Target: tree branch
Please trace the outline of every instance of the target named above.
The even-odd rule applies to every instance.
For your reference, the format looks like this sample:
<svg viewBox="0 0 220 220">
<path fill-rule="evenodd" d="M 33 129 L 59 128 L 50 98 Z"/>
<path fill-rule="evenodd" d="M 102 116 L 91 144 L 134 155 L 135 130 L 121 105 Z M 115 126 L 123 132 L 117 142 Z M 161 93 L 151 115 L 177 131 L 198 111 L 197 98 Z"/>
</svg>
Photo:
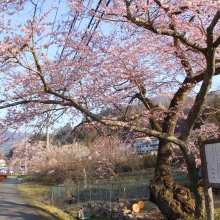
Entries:
<svg viewBox="0 0 220 220">
<path fill-rule="evenodd" d="M 213 31 L 218 22 L 220 18 L 220 10 L 218 10 L 215 15 L 213 19 L 212 20 L 212 21 L 207 29 L 210 31 Z"/>
<path fill-rule="evenodd" d="M 186 9 L 190 9 L 189 8 L 188 6 L 181 6 L 178 8 L 180 9 L 174 12 L 172 12 L 172 15 L 177 15 L 183 13 Z M 170 10 L 170 8 L 169 7 L 165 7 L 160 0 L 154 0 L 157 5 L 161 8 L 165 10 L 163 11 L 169 12 Z"/>
<path fill-rule="evenodd" d="M 216 49 L 220 44 L 220 35 L 215 41 L 213 45 Z"/>
<path fill-rule="evenodd" d="M 176 38 L 180 40 L 186 45 L 191 47 L 199 51 L 204 54 L 205 54 L 206 50 L 207 49 L 203 47 L 197 43 L 189 40 L 185 35 L 185 34 L 172 30 L 165 28 L 158 28 L 154 26 L 152 22 L 139 17 L 133 16 L 130 9 L 130 1 L 125 0 L 126 7 L 127 11 L 127 15 L 125 17 L 134 24 L 135 24 L 138 26 L 151 31 L 156 34 L 161 35 L 171 36 Z"/>
<path fill-rule="evenodd" d="M 213 41 L 213 31 L 218 22 L 220 18 L 220 10 L 218 10 L 207 29 L 207 43 L 208 47 L 210 47 L 214 46 Z M 217 46 L 220 40 L 218 39 L 217 40 L 217 44 L 216 42 Z"/>
</svg>

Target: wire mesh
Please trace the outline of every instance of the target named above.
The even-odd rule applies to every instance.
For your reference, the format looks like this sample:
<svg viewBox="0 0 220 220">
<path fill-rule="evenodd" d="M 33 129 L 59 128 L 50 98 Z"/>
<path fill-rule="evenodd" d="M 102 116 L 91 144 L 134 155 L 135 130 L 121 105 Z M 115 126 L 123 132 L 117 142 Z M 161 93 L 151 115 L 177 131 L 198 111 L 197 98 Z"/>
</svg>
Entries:
<svg viewBox="0 0 220 220">
<path fill-rule="evenodd" d="M 66 185 L 57 185 L 52 187 L 52 199 L 55 201 L 61 200 L 65 200 L 67 198 L 71 198 L 73 194 L 75 198 L 78 203 L 86 202 L 99 201 L 116 201 L 120 198 L 125 198 L 125 197 L 130 199 L 141 198 L 147 198 L 149 195 L 149 181 L 143 180 L 141 181 L 121 182 L 107 182 L 88 184 L 83 183 L 85 184 L 76 185 L 72 184 Z"/>
</svg>

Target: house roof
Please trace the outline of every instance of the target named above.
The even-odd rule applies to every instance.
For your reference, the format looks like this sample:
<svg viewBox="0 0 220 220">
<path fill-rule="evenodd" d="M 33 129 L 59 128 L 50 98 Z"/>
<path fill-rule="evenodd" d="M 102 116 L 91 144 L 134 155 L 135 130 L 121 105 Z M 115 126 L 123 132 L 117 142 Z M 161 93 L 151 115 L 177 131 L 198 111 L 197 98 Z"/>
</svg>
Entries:
<svg viewBox="0 0 220 220">
<path fill-rule="evenodd" d="M 142 140 L 153 139 L 157 138 L 156 139 L 158 138 L 152 136 L 150 137 L 140 137 L 135 139 L 135 141 Z"/>
</svg>

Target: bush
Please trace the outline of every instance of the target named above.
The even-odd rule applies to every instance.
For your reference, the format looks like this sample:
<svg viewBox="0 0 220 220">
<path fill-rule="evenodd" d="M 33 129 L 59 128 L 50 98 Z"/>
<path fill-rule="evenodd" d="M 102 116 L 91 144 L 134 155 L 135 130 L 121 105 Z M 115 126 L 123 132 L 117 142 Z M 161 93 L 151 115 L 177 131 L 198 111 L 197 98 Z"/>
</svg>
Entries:
<svg viewBox="0 0 220 220">
<path fill-rule="evenodd" d="M 94 213 L 93 212 L 90 216 L 91 220 L 92 219 L 96 218 L 96 214 Z"/>
<path fill-rule="evenodd" d="M 127 165 L 123 165 L 119 171 L 122 172 L 131 172 L 132 170 L 132 168 L 131 167 Z"/>
<path fill-rule="evenodd" d="M 22 175 L 24 176 L 18 176 L 18 178 L 22 178 L 22 181 L 23 183 L 28 182 L 35 182 L 36 178 L 37 177 L 31 176 L 26 176 Z"/>
<path fill-rule="evenodd" d="M 157 155 L 155 154 L 148 154 L 143 156 L 144 160 L 144 168 L 150 168 L 155 167 L 157 159 Z"/>
</svg>

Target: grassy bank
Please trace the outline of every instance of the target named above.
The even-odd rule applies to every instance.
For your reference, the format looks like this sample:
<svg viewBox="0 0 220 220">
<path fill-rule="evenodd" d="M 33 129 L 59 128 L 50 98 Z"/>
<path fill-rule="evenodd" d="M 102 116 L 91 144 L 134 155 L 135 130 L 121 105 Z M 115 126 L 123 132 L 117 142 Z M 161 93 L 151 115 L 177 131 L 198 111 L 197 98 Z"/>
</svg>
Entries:
<svg viewBox="0 0 220 220">
<path fill-rule="evenodd" d="M 48 186 L 33 182 L 30 183 L 26 182 L 28 183 L 24 183 L 17 185 L 17 187 L 21 195 L 23 195 L 27 200 L 35 209 L 40 216 L 42 216 L 42 220 L 74 220 L 75 218 L 67 214 L 68 213 L 69 213 L 74 216 L 77 216 L 77 204 L 71 205 L 71 206 L 66 202 L 61 203 L 61 202 L 56 204 L 59 208 L 55 207 L 55 206 L 51 200 L 51 186 Z M 96 220 L 108 220 L 112 219 L 108 217 L 107 216 L 103 215 L 100 216 L 101 213 L 97 213 L 96 211 L 87 209 L 84 212 L 85 217 L 89 217 L 89 219 Z M 147 212 L 144 214 L 148 214 L 149 211 L 151 215 L 152 216 L 159 216 L 161 217 L 161 214 L 159 214 L 157 209 L 151 209 L 149 205 L 147 209 L 147 210 L 141 212 Z M 65 209 L 65 212 L 61 211 Z M 161 219 L 162 218 L 157 218 L 157 219 Z"/>
<path fill-rule="evenodd" d="M 70 206 L 65 202 L 57 203 L 55 208 L 55 206 L 51 200 L 51 186 L 42 185 L 42 184 L 34 182 L 28 183 L 23 183 L 16 186 L 20 192 L 35 209 L 42 218 L 44 220 L 74 220 L 75 218 L 69 215 L 61 210 L 64 210 L 69 213 L 76 212 L 77 209 L 73 209 L 72 205 Z M 220 220 L 220 195 L 214 195 L 215 217 L 216 220 Z M 146 214 L 150 216 L 154 217 L 155 220 L 160 218 L 155 218 L 159 213 L 149 201 L 146 205 Z M 107 219 L 106 216 L 98 216 L 99 213 L 95 213 L 91 212 L 87 212 L 84 214 L 94 220 L 103 220 Z M 176 173 L 173 176 L 179 183 L 186 184 L 187 180 L 186 175 L 180 173 Z M 191 216 L 185 216 L 184 220 L 196 220 Z M 74 216 L 78 215 L 75 213 Z"/>
<path fill-rule="evenodd" d="M 36 211 L 42 218 L 42 220 L 74 220 L 76 219 L 62 210 L 65 210 L 69 212 L 67 213 L 72 213 L 75 217 L 77 214 L 75 210 L 73 214 L 73 210 L 72 210 L 68 208 L 72 208 L 67 204 L 59 204 L 59 208 L 55 207 L 52 202 L 51 199 L 51 186 L 47 186 L 33 182 L 31 183 L 24 183 L 17 185 L 20 194 L 24 196 L 28 202 Z M 100 216 L 99 217 L 97 213 L 89 212 L 85 214 L 91 218 L 89 219 L 98 220 L 108 220 L 110 219 L 104 216 Z"/>
<path fill-rule="evenodd" d="M 69 215 L 51 204 L 50 200 L 51 196 L 51 187 L 34 183 L 30 184 L 23 183 L 23 184 L 16 185 L 21 195 L 23 195 L 27 200 L 31 206 L 33 206 L 36 211 L 42 218 L 42 220 L 74 220 L 74 218 Z"/>
</svg>

